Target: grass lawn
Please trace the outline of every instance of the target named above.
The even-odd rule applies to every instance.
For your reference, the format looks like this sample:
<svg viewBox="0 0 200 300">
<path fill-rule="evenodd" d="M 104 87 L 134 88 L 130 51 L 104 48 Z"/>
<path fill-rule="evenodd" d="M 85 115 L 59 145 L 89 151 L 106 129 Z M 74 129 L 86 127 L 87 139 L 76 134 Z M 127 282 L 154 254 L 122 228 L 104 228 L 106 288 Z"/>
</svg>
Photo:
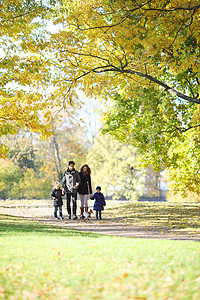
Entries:
<svg viewBox="0 0 200 300">
<path fill-rule="evenodd" d="M 116 223 L 136 228 L 142 228 L 148 231 L 149 230 L 158 231 L 162 234 L 170 232 L 172 235 L 176 236 L 178 231 L 179 234 L 187 235 L 190 237 L 200 235 L 200 203 L 190 202 L 181 203 L 179 202 L 154 202 L 110 201 L 108 200 L 104 211 L 103 212 L 103 219 L 114 220 Z M 0 208 L 11 208 L 16 209 L 23 216 L 28 216 L 37 217 L 38 215 L 44 215 L 49 213 L 46 209 L 43 213 L 43 207 L 50 207 L 50 214 L 53 218 L 53 211 L 52 200 L 7 200 L 5 201 L 0 201 Z M 67 213 L 66 206 L 64 205 L 63 209 L 64 217 Z M 89 205 L 92 209 L 94 201 L 90 200 Z M 78 208 L 80 205 L 80 201 L 78 201 Z M 64 199 L 64 204 L 67 202 Z M 95 213 L 92 217 L 95 218 Z"/>
<path fill-rule="evenodd" d="M 121 237 L 113 237 L 68 230 L 66 228 L 54 227 L 16 217 L 5 215 L 0 215 L 0 299 L 76 299 L 107 299 L 111 300 L 118 299 L 182 299 L 200 299 L 200 257 L 199 253 L 200 243 L 193 241 L 183 241 L 136 239 Z"/>
<path fill-rule="evenodd" d="M 170 231 L 176 235 L 177 230 L 182 233 L 186 233 L 189 235 L 195 235 L 196 233 L 200 233 L 200 203 L 186 203 L 154 202 L 130 202 L 126 201 L 112 207 L 107 206 L 105 212 L 107 218 L 118 218 L 118 222 L 125 223 L 126 225 L 147 228 L 145 229 L 157 230 L 164 233 Z"/>
</svg>

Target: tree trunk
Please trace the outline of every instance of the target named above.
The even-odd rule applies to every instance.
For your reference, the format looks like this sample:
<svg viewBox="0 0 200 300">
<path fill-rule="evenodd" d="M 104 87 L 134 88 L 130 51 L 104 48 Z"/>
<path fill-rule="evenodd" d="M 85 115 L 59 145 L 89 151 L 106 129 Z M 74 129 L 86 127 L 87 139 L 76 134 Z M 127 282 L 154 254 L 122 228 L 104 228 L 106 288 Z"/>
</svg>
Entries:
<svg viewBox="0 0 200 300">
<path fill-rule="evenodd" d="M 58 175 L 58 180 L 61 181 L 62 179 L 62 170 L 60 157 L 59 152 L 59 148 L 57 140 L 57 137 L 55 133 L 54 134 L 53 138 L 54 150 L 54 156 L 55 160 L 56 168 Z"/>
</svg>

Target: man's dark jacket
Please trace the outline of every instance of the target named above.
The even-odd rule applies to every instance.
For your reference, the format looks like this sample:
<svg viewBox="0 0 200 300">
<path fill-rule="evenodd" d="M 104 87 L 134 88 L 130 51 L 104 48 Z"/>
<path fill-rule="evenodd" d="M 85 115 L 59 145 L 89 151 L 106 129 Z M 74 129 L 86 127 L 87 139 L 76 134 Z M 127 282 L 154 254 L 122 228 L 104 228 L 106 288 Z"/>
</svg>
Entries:
<svg viewBox="0 0 200 300">
<path fill-rule="evenodd" d="M 75 189 L 74 186 L 77 185 L 78 187 L 81 181 L 80 177 L 79 172 L 74 169 L 71 171 L 70 172 L 69 167 L 64 173 L 62 181 L 63 185 L 63 186 L 65 193 L 73 193 L 77 192 L 78 188 Z"/>
</svg>

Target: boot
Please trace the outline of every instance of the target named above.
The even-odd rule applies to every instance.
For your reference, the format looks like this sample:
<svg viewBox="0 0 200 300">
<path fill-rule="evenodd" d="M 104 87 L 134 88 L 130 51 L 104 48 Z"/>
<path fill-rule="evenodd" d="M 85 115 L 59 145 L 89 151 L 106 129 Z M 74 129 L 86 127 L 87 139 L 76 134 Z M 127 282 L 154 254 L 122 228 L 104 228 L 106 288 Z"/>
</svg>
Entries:
<svg viewBox="0 0 200 300">
<path fill-rule="evenodd" d="M 91 218 L 90 214 L 88 212 L 88 207 L 85 207 L 85 210 L 87 218 Z"/>
<path fill-rule="evenodd" d="M 81 212 L 80 219 L 83 219 L 85 217 L 83 216 L 84 208 L 83 207 L 79 208 L 81 209 Z"/>
<path fill-rule="evenodd" d="M 54 213 L 54 219 L 58 219 L 57 212 L 57 208 L 55 206 Z"/>
</svg>

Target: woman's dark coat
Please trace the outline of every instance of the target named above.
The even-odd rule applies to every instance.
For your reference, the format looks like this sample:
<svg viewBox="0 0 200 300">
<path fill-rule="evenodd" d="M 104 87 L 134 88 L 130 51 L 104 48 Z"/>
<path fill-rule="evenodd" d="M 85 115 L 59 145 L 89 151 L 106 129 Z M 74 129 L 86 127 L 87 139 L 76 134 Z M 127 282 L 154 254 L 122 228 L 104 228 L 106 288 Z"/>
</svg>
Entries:
<svg viewBox="0 0 200 300">
<path fill-rule="evenodd" d="M 91 179 L 91 178 L 90 174 L 88 174 L 84 172 L 79 172 L 81 181 L 79 186 L 78 189 L 79 194 L 85 195 L 88 194 L 92 194 Z"/>
<path fill-rule="evenodd" d="M 104 196 L 101 192 L 99 193 L 96 192 L 93 196 L 92 199 L 96 200 L 95 201 L 93 208 L 95 210 L 99 211 L 104 210 L 104 207 L 106 204 Z"/>
<path fill-rule="evenodd" d="M 63 194 L 61 188 L 58 189 L 53 189 L 51 195 L 51 196 L 53 199 L 53 205 L 57 207 L 57 206 L 61 206 L 63 205 L 62 196 L 66 195 L 65 194 L 64 192 Z M 55 200 L 57 199 L 58 201 Z"/>
</svg>

